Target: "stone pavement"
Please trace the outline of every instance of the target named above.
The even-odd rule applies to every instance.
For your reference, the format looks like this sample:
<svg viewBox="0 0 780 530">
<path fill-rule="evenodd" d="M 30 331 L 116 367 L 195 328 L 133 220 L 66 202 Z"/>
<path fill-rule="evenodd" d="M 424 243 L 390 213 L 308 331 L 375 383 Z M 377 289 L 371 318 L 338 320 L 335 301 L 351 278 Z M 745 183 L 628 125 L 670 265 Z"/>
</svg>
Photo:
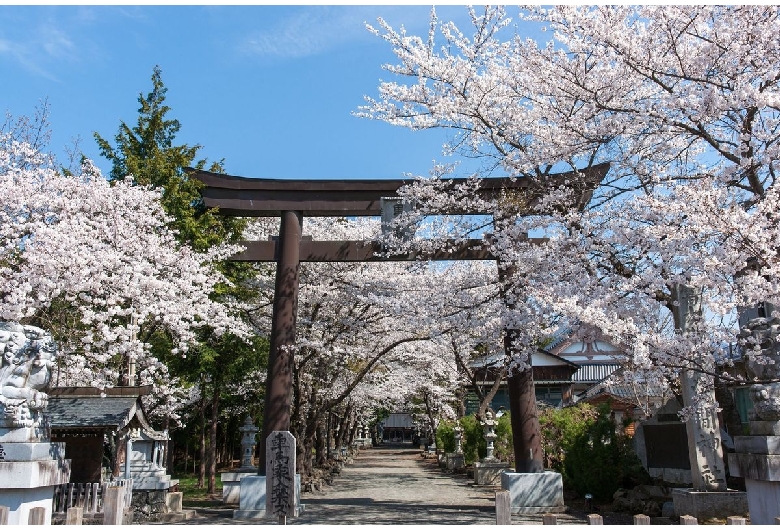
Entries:
<svg viewBox="0 0 780 530">
<path fill-rule="evenodd" d="M 302 499 L 305 509 L 299 518 L 288 518 L 287 524 L 297 525 L 304 524 L 438 525 L 442 524 L 495 525 L 495 494 L 497 487 L 473 485 L 473 480 L 462 474 L 452 474 L 440 469 L 435 460 L 421 458 L 419 449 L 407 445 L 387 445 L 361 450 L 351 465 L 345 465 L 331 486 L 324 486 L 322 491 L 302 493 Z M 277 524 L 272 520 L 232 520 L 233 507 L 216 509 L 197 509 L 197 516 L 179 524 Z M 559 514 L 558 524 L 586 524 L 585 514 Z M 513 524 L 541 524 L 541 515 L 514 515 L 512 519 Z"/>
</svg>

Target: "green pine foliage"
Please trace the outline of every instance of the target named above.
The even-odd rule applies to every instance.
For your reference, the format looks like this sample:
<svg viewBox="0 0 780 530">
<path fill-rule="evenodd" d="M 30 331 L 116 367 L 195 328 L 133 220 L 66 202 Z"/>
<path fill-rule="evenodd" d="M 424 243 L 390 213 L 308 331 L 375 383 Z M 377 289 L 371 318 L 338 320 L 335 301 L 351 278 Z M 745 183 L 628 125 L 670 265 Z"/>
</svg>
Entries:
<svg viewBox="0 0 780 530">
<path fill-rule="evenodd" d="M 132 127 L 122 121 L 114 138 L 115 146 L 95 132 L 94 136 L 102 155 L 113 164 L 109 177 L 113 181 L 131 178 L 139 184 L 153 187 L 161 191 L 161 202 L 165 211 L 173 217 L 173 226 L 178 232 L 180 241 L 186 242 L 196 250 L 201 251 L 225 241 L 237 241 L 245 225 L 245 221 L 237 218 L 217 216 L 215 210 L 206 208 L 200 196 L 201 183 L 186 174 L 184 167 L 205 168 L 207 159 L 196 160 L 200 145 L 176 145 L 176 136 L 181 128 L 180 122 L 167 116 L 171 109 L 165 103 L 167 89 L 163 84 L 160 67 L 155 66 L 152 77 L 152 90 L 146 95 L 140 94 L 137 124 Z M 209 171 L 223 172 L 223 161 L 210 164 Z"/>
</svg>

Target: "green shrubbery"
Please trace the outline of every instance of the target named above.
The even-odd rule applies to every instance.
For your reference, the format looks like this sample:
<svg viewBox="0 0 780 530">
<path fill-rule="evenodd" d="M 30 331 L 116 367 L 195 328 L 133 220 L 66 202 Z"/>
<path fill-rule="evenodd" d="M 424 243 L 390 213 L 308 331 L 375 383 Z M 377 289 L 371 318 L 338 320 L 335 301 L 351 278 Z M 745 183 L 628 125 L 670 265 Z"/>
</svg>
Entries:
<svg viewBox="0 0 780 530">
<path fill-rule="evenodd" d="M 473 414 L 460 419 L 460 424 L 463 429 L 461 444 L 466 465 L 471 464 L 487 455 L 487 444 L 483 436 L 484 432 L 482 426 Z M 513 462 L 512 434 L 509 414 L 507 413 L 499 417 L 495 432 L 497 437 L 494 443 L 494 455 L 501 460 Z M 455 425 L 454 421 L 445 420 L 440 423 L 436 433 L 436 447 L 444 448 L 445 452 L 455 452 L 455 446 L 454 429 Z"/>
<path fill-rule="evenodd" d="M 631 446 L 631 439 L 620 431 L 610 416 L 610 407 L 606 405 L 596 408 L 586 403 L 573 407 L 543 409 L 539 416 L 545 460 L 545 468 L 561 472 L 565 486 L 582 495 L 589 493 L 599 500 L 610 500 L 617 489 L 649 482 L 649 477 L 642 467 Z M 483 436 L 483 428 L 473 414 L 459 420 L 463 429 L 462 448 L 466 465 L 486 456 L 486 442 Z M 500 460 L 514 465 L 514 456 L 510 416 L 507 412 L 498 419 L 494 455 Z M 436 433 L 436 445 L 449 453 L 455 450 L 454 421 L 441 421 Z"/>
<path fill-rule="evenodd" d="M 546 465 L 562 474 L 565 485 L 581 495 L 589 493 L 599 500 L 611 500 L 615 491 L 623 486 L 629 488 L 649 481 L 649 477 L 642 467 L 631 445 L 631 439 L 619 430 L 610 416 L 609 405 L 604 405 L 596 409 L 588 404 L 560 409 L 549 409 L 542 412 L 540 418 Z"/>
</svg>

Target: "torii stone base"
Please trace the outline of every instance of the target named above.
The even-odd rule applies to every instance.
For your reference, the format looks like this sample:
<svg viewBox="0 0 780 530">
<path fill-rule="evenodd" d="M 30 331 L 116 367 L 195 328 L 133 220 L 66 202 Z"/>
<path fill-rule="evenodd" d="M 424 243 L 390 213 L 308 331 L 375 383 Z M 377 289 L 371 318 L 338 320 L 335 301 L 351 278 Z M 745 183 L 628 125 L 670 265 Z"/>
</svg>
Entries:
<svg viewBox="0 0 780 530">
<path fill-rule="evenodd" d="M 510 498 L 510 510 L 512 514 L 560 513 L 565 511 L 562 477 L 560 473 L 549 471 L 537 473 L 519 473 L 504 471 L 501 475 L 501 489 L 509 491 Z"/>
</svg>

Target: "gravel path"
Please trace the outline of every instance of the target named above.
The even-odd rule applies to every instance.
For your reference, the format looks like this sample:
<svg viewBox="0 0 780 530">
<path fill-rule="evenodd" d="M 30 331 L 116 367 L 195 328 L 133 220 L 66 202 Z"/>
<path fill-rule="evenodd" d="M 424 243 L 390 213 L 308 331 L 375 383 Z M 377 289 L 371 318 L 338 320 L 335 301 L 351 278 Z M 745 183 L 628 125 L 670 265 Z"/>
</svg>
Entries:
<svg viewBox="0 0 780 530">
<path fill-rule="evenodd" d="M 302 493 L 301 503 L 306 506 L 300 517 L 287 519 L 287 525 L 317 524 L 424 525 L 495 525 L 495 493 L 499 487 L 473 485 L 473 481 L 462 474 L 454 474 L 441 470 L 434 460 L 421 458 L 419 449 L 407 445 L 385 446 L 362 449 L 352 464 L 344 466 L 331 486 L 324 486 L 322 491 Z M 236 506 L 216 509 L 197 509 L 197 517 L 178 524 L 277 524 L 272 520 L 234 520 L 231 515 Z M 588 524 L 583 513 L 559 514 L 558 524 Z M 512 516 L 512 524 L 541 524 L 542 515 Z"/>
</svg>

